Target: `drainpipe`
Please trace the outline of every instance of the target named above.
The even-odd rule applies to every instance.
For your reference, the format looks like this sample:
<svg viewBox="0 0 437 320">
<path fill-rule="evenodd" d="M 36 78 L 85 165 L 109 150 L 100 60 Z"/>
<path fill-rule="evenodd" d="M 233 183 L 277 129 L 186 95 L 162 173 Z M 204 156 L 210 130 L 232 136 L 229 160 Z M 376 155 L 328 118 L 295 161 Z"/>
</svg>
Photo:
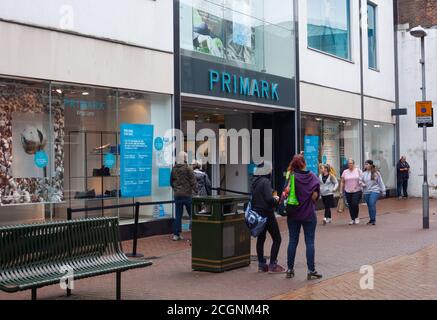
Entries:
<svg viewBox="0 0 437 320">
<path fill-rule="evenodd" d="M 393 0 L 394 27 L 394 56 L 395 78 L 395 108 L 399 110 L 399 69 L 398 36 L 398 31 L 397 27 L 399 23 L 399 14 L 398 0 Z M 399 115 L 396 115 L 395 132 L 395 146 L 394 165 L 396 165 L 396 160 L 400 158 L 400 120 Z"/>
<path fill-rule="evenodd" d="M 294 0 L 293 3 L 294 18 L 295 40 L 295 111 L 296 109 L 295 116 L 295 153 L 298 154 L 302 150 L 301 141 L 301 124 L 300 101 L 300 70 L 299 47 L 299 7 L 298 0 Z"/>
</svg>

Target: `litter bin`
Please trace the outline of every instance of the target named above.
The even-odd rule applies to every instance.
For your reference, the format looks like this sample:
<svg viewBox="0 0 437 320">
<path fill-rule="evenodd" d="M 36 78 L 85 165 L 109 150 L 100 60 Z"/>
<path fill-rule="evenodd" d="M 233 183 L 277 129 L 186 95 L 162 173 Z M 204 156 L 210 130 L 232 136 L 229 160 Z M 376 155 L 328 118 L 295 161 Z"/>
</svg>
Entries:
<svg viewBox="0 0 437 320">
<path fill-rule="evenodd" d="M 193 196 L 192 205 L 192 269 L 198 271 L 221 272 L 228 270 L 250 265 L 250 233 L 244 221 L 244 210 L 245 206 L 249 201 L 249 197 L 245 196 L 217 195 L 219 196 Z"/>
</svg>

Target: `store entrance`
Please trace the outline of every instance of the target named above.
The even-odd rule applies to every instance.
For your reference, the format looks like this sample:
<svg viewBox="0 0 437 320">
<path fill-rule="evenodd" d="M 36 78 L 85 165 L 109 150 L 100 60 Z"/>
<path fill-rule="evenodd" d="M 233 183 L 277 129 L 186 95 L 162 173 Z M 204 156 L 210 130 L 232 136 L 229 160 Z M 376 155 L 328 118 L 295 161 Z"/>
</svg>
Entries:
<svg viewBox="0 0 437 320">
<path fill-rule="evenodd" d="M 219 129 L 234 129 L 238 132 L 242 129 L 247 129 L 251 134 L 253 129 L 261 129 L 261 141 L 264 142 L 264 129 L 272 129 L 272 135 L 271 143 L 274 171 L 272 179 L 274 188 L 278 190 L 283 186 L 283 175 L 290 160 L 295 151 L 295 124 L 293 111 L 284 111 L 272 108 L 253 107 L 229 106 L 217 106 L 204 103 L 188 102 L 182 102 L 182 129 L 184 131 L 186 151 L 189 144 L 195 145 L 195 151 L 209 141 L 205 140 L 195 141 L 187 135 L 187 125 L 188 121 L 195 124 L 195 132 L 196 136 L 201 129 L 209 129 L 216 133 L 217 141 L 215 151 L 219 158 L 228 152 L 226 164 L 207 164 L 204 168 L 211 180 L 213 188 L 218 188 L 243 192 L 249 192 L 253 175 L 254 164 L 243 161 L 242 149 L 244 151 L 243 139 L 239 137 L 238 148 L 238 164 L 231 164 L 229 156 L 230 143 L 228 139 L 227 149 L 223 142 L 219 144 Z M 260 143 L 260 155 L 264 157 L 264 143 Z M 249 144 L 249 162 L 253 160 L 251 154 L 251 138 Z M 196 156 L 188 154 L 189 162 L 193 160 Z"/>
</svg>

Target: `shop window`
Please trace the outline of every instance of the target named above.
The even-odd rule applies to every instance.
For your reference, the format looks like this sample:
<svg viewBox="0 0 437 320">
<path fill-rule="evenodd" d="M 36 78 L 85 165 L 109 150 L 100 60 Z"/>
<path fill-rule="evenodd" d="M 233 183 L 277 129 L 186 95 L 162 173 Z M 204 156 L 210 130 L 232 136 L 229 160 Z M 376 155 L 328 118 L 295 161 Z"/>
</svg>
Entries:
<svg viewBox="0 0 437 320">
<path fill-rule="evenodd" d="M 319 166 L 321 163 L 330 164 L 335 170 L 339 178 L 348 158 L 354 159 L 357 165 L 360 166 L 359 133 L 359 121 L 346 119 L 331 118 L 315 116 L 302 115 L 302 139 L 301 144 L 303 148 L 304 154 L 307 164 L 307 169 L 318 175 L 319 173 Z"/>
<path fill-rule="evenodd" d="M 372 159 L 380 172 L 387 187 L 391 188 L 395 188 L 395 179 L 396 171 L 395 173 L 394 144 L 394 139 L 395 135 L 394 130 L 394 125 L 366 121 L 364 124 L 364 135 L 365 159 Z"/>
<path fill-rule="evenodd" d="M 368 62 L 369 68 L 377 69 L 377 25 L 376 21 L 377 15 L 377 6 L 372 3 L 367 3 L 368 29 Z"/>
<path fill-rule="evenodd" d="M 63 105 L 49 105 L 49 85 L 45 83 L 4 79 L 0 81 L 0 185 L 1 205 L 33 204 L 42 203 L 57 203 L 62 202 L 64 198 L 63 188 L 64 156 L 64 130 Z"/>
<path fill-rule="evenodd" d="M 307 14 L 308 22 L 307 26 L 308 38 L 308 47 L 345 59 L 351 60 L 350 39 L 350 0 L 307 0 Z"/>
</svg>

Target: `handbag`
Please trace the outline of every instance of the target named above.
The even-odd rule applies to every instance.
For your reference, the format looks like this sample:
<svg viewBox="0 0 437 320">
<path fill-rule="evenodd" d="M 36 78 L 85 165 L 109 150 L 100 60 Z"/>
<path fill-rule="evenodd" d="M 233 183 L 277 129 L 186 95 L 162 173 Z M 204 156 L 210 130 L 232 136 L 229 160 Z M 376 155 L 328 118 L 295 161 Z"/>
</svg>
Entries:
<svg viewBox="0 0 437 320">
<path fill-rule="evenodd" d="M 342 197 L 340 197 L 337 205 L 337 211 L 338 213 L 342 213 L 344 210 L 345 205 L 344 198 Z"/>
<path fill-rule="evenodd" d="M 251 208 L 251 201 L 250 201 L 247 206 L 247 207 L 245 211 L 245 220 L 246 224 L 250 231 L 251 235 L 251 236 L 256 237 L 260 235 L 261 233 L 265 228 L 267 220 L 267 218 L 262 216 Z"/>
</svg>

